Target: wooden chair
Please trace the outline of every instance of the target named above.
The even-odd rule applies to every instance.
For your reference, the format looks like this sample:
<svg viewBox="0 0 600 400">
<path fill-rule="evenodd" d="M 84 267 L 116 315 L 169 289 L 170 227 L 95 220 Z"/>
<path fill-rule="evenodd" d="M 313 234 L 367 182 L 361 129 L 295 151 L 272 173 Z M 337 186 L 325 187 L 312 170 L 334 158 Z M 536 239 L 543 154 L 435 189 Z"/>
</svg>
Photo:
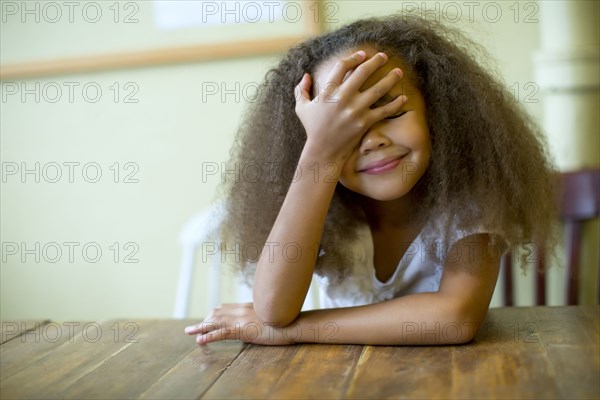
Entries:
<svg viewBox="0 0 600 400">
<path fill-rule="evenodd" d="M 560 210 L 559 218 L 565 227 L 565 253 L 567 261 L 567 267 L 566 272 L 567 276 L 566 293 L 567 305 L 574 305 L 578 303 L 582 225 L 586 221 L 600 217 L 600 168 L 593 168 L 574 172 L 564 173 L 559 176 L 562 184 L 562 190 L 559 198 Z M 546 305 L 546 274 L 538 272 L 545 270 L 544 246 L 536 245 L 537 253 L 536 261 L 535 294 L 536 305 Z M 513 256 L 510 251 L 502 258 L 502 267 L 504 282 L 504 302 L 506 306 L 514 306 L 513 279 Z M 600 256 L 598 262 L 598 272 L 599 276 L 597 300 L 600 304 Z"/>
</svg>

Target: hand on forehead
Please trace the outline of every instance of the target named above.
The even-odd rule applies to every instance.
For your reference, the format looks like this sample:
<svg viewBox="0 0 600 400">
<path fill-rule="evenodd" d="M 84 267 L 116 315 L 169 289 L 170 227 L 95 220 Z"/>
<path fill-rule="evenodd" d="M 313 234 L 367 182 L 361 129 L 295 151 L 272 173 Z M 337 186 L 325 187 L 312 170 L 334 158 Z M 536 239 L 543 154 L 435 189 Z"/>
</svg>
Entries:
<svg viewBox="0 0 600 400">
<path fill-rule="evenodd" d="M 372 73 L 360 88 L 361 92 L 373 86 L 394 68 L 400 68 L 403 73 L 403 79 L 389 92 L 396 96 L 403 94 L 409 95 L 415 91 L 410 89 L 412 86 L 412 75 L 410 69 L 406 63 L 398 57 L 387 52 L 388 60 L 385 64 Z M 366 54 L 365 61 L 369 60 L 382 50 L 370 45 L 362 45 L 355 48 L 345 50 L 328 59 L 317 66 L 314 76 L 315 85 L 313 85 L 313 96 L 315 96 L 317 91 L 327 85 L 329 74 L 337 61 L 350 56 L 359 50 L 363 50 Z M 341 83 L 344 83 L 356 69 L 352 69 L 346 73 Z"/>
</svg>

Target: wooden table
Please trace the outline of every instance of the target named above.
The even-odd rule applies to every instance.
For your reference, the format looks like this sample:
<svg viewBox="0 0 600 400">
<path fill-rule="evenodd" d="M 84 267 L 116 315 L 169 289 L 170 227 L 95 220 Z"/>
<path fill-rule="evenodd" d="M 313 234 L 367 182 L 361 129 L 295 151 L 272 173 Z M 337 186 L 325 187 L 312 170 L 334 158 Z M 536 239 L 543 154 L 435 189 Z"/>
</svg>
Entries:
<svg viewBox="0 0 600 400">
<path fill-rule="evenodd" d="M 491 309 L 475 340 L 467 345 L 453 346 L 401 346 L 395 347 L 344 345 L 255 346 L 237 342 L 219 342 L 200 348 L 182 329 L 197 320 L 148 320 L 95 322 L 5 321 L 2 325 L 0 396 L 4 398 L 156 398 L 173 399 L 196 398 L 208 399 L 247 398 L 522 398 L 600 398 L 599 306 L 575 306 L 571 307 L 522 307 Z"/>
</svg>

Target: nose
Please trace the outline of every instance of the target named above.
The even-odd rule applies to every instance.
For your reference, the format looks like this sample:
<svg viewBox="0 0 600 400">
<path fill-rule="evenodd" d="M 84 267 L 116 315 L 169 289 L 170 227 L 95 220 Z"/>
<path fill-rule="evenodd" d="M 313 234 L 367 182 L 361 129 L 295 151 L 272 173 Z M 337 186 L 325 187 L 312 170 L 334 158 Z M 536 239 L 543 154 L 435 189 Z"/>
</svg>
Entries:
<svg viewBox="0 0 600 400">
<path fill-rule="evenodd" d="M 361 154 L 367 154 L 372 151 L 384 148 L 391 144 L 389 138 L 376 129 L 372 129 L 366 133 L 363 138 L 360 145 L 359 150 Z"/>
</svg>

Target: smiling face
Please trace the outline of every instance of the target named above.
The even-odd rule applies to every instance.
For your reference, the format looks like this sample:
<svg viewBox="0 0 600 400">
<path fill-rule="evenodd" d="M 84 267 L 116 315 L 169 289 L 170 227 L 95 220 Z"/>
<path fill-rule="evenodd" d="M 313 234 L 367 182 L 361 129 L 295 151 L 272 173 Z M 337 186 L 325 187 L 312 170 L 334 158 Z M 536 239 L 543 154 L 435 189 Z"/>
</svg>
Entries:
<svg viewBox="0 0 600 400">
<path fill-rule="evenodd" d="M 403 71 L 404 77 L 383 97 L 374 104 L 372 108 L 386 104 L 401 94 L 407 95 L 408 100 L 400 112 L 371 126 L 342 168 L 340 183 L 347 188 L 370 198 L 384 201 L 398 199 L 409 193 L 422 176 L 428 167 L 431 151 L 431 143 L 427 124 L 424 99 L 411 78 L 411 72 L 402 60 L 389 54 L 389 61 L 373 73 L 361 87 L 360 92 L 372 86 L 394 68 L 398 67 Z M 379 52 L 373 45 L 362 45 L 343 52 L 320 64 L 314 74 L 315 87 L 323 87 L 328 73 L 339 58 L 349 56 L 359 50 L 365 50 L 369 59 Z"/>
</svg>

